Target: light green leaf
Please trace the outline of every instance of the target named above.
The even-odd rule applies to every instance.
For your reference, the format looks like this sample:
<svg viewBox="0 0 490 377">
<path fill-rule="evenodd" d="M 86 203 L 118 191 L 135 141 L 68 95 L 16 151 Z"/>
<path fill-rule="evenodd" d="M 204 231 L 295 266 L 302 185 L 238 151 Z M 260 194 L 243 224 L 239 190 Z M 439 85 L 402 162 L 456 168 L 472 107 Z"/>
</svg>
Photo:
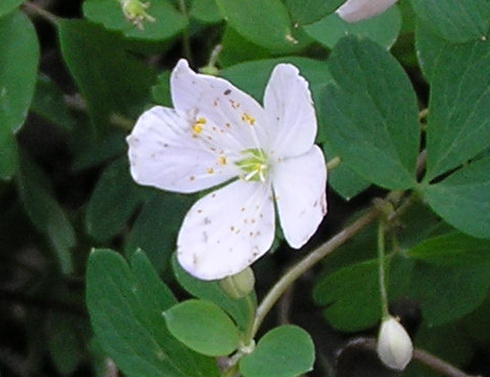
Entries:
<svg viewBox="0 0 490 377">
<path fill-rule="evenodd" d="M 107 127 L 110 115 L 117 114 L 135 118 L 140 114 L 142 106 L 150 99 L 150 88 L 156 78 L 154 73 L 149 67 L 126 52 L 121 38 L 114 33 L 108 32 L 101 27 L 81 20 L 64 20 L 60 22 L 59 35 L 63 57 L 69 69 L 81 91 L 87 104 L 93 125 L 99 133 Z"/>
<path fill-rule="evenodd" d="M 28 18 L 22 13 L 17 11 L 0 19 L 0 128 L 6 128 L 13 132 L 17 132 L 24 122 L 28 112 L 34 92 L 36 81 L 39 58 L 39 45 L 34 27 Z"/>
<path fill-rule="evenodd" d="M 121 231 L 137 208 L 142 202 L 144 198 L 144 194 L 143 189 L 134 182 L 130 175 L 128 159 L 125 156 L 110 164 L 103 173 L 97 184 L 88 203 L 85 221 L 88 233 L 98 241 L 107 241 L 116 235 Z"/>
<path fill-rule="evenodd" d="M 42 74 L 38 77 L 36 89 L 32 103 L 31 110 L 38 115 L 50 122 L 60 127 L 61 130 L 70 131 L 74 128 L 75 121 L 69 111 L 63 96 L 62 92 L 54 82 L 48 77 Z"/>
<path fill-rule="evenodd" d="M 490 239 L 490 156 L 480 160 L 472 162 L 468 165 L 463 167 L 441 182 L 436 184 L 425 186 L 423 192 L 430 206 L 447 222 L 459 230 L 475 237 Z"/>
<path fill-rule="evenodd" d="M 244 377 L 295 377 L 312 370 L 315 358 L 314 344 L 309 334 L 304 330 L 299 327 L 292 325 L 285 325 L 276 328 L 265 334 L 259 341 L 254 351 L 240 360 L 239 368 Z"/>
<path fill-rule="evenodd" d="M 151 17 L 156 18 L 154 22 L 145 20 L 142 25 L 144 30 L 139 29 L 128 20 L 124 16 L 120 2 L 113 0 L 85 0 L 83 7 L 84 15 L 92 22 L 103 24 L 107 29 L 111 30 L 122 31 L 126 37 L 137 39 L 142 39 L 151 41 L 166 40 L 175 36 L 183 30 L 187 26 L 187 22 L 184 16 L 173 7 L 168 0 L 153 0 L 146 11 Z"/>
<path fill-rule="evenodd" d="M 433 0 L 429 1 L 423 0 L 412 0 L 411 3 L 416 15 L 424 22 L 426 26 L 445 39 L 457 43 L 462 43 L 477 39 L 481 39 L 487 35 L 490 24 L 490 3 L 486 0 L 474 0 L 470 1 L 450 0 Z"/>
<path fill-rule="evenodd" d="M 416 184 L 415 177 L 415 167 L 419 145 L 418 109 L 415 95 L 408 78 L 396 60 L 385 50 L 374 42 L 365 39 L 360 41 L 353 37 L 347 37 L 338 42 L 329 59 L 330 72 L 335 80 L 335 85 L 328 85 L 320 105 L 320 113 L 324 123 L 322 140 L 327 143 L 327 150 L 334 150 L 346 165 L 368 181 L 389 189 L 400 189 L 412 187 Z"/>
<path fill-rule="evenodd" d="M 411 259 L 420 260 L 424 262 L 441 266 L 474 266 L 486 263 L 490 265 L 490 240 L 485 240 L 474 238 L 458 232 L 454 232 L 448 234 L 428 239 L 409 250 L 408 255 Z"/>
<path fill-rule="evenodd" d="M 229 354 L 236 350 L 239 344 L 239 332 L 235 325 L 228 315 L 219 307 L 210 301 L 193 299 L 180 303 L 163 313 L 166 320 L 169 331 L 180 341 L 190 348 L 199 353 L 210 356 L 224 356 Z"/>
<path fill-rule="evenodd" d="M 221 287 L 218 281 L 204 281 L 195 278 L 186 272 L 179 264 L 175 255 L 172 257 L 172 264 L 175 276 L 177 280 L 184 289 L 194 296 L 214 303 L 226 311 L 230 315 L 241 330 L 245 330 L 247 327 L 250 320 L 250 311 L 246 298 L 236 299 L 229 296 Z M 255 301 L 255 295 L 250 298 Z"/>
<path fill-rule="evenodd" d="M 93 328 L 98 340 L 103 348 L 125 374 L 129 377 L 210 377 L 219 376 L 215 361 L 192 352 L 171 336 L 166 327 L 165 321 L 161 313 L 168 308 L 168 301 L 158 297 L 164 292 L 154 282 L 147 286 L 147 279 L 142 279 L 143 271 L 133 272 L 121 256 L 111 250 L 95 250 L 89 257 L 87 276 L 87 303 Z M 148 270 L 149 264 L 145 262 L 147 272 L 155 274 L 154 270 Z M 140 270 L 143 266 L 133 267 L 133 271 Z M 143 292 L 149 289 L 153 292 Z"/>
<path fill-rule="evenodd" d="M 260 46 L 273 50 L 282 50 L 289 51 L 299 48 L 298 36 L 293 33 L 292 21 L 289 16 L 286 6 L 279 0 L 216 0 L 221 12 L 225 19 L 236 31 Z"/>
<path fill-rule="evenodd" d="M 455 46 L 449 45 L 440 54 L 432 75 L 427 132 L 427 174 L 424 180 L 428 181 L 462 164 L 487 148 L 490 144 L 490 47 L 489 43 L 475 42 L 476 43 Z"/>
<path fill-rule="evenodd" d="M 0 4 L 0 17 L 2 17 L 13 10 L 17 7 L 21 5 L 25 0 L 3 0 Z"/>
<path fill-rule="evenodd" d="M 368 38 L 388 49 L 395 43 L 400 31 L 402 22 L 400 12 L 397 7 L 392 7 L 385 12 L 375 17 L 355 23 L 349 23 L 343 20 L 335 13 L 328 16 L 315 23 L 305 27 L 305 31 L 313 38 L 330 49 L 332 49 L 339 40 L 347 35 L 353 35 L 362 38 Z"/>
<path fill-rule="evenodd" d="M 55 198 L 49 181 L 42 171 L 25 152 L 20 154 L 20 163 L 17 178 L 18 189 L 20 193 L 23 204 L 30 219 L 38 231 L 45 236 L 50 244 L 57 254 L 58 262 L 63 273 L 68 274 L 73 272 L 73 264 L 71 252 L 71 248 L 76 244 L 75 233 L 73 228 L 64 211 Z"/>
<path fill-rule="evenodd" d="M 291 17 L 294 23 L 298 23 L 300 25 L 308 25 L 321 19 L 338 8 L 346 0 L 285 0 L 286 5 L 291 13 Z"/>
</svg>

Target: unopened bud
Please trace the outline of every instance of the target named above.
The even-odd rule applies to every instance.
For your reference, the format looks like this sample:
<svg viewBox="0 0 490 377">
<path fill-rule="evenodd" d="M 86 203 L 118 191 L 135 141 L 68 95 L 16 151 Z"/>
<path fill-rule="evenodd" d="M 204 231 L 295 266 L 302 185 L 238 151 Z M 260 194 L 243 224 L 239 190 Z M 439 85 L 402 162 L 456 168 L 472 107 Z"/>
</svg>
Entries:
<svg viewBox="0 0 490 377">
<path fill-rule="evenodd" d="M 384 364 L 389 367 L 400 371 L 403 370 L 410 361 L 413 353 L 413 346 L 410 338 L 404 327 L 400 324 L 398 320 L 391 316 L 383 320 L 378 337 L 377 350 L 377 354 Z"/>
<path fill-rule="evenodd" d="M 388 9 L 391 6 L 399 0 L 347 0 L 336 12 L 343 20 L 347 22 L 352 23 L 367 19 L 382 13 Z"/>
<path fill-rule="evenodd" d="M 123 12 L 126 18 L 135 25 L 138 29 L 143 30 L 144 28 L 143 23 L 144 21 L 155 22 L 155 18 L 148 14 L 146 11 L 150 6 L 150 3 L 144 3 L 138 0 L 120 0 L 121 2 Z"/>
<path fill-rule="evenodd" d="M 237 299 L 242 298 L 249 294 L 254 289 L 255 279 L 254 274 L 251 268 L 248 267 L 239 273 L 228 277 L 220 281 L 221 286 L 226 293 L 231 297 Z"/>
</svg>

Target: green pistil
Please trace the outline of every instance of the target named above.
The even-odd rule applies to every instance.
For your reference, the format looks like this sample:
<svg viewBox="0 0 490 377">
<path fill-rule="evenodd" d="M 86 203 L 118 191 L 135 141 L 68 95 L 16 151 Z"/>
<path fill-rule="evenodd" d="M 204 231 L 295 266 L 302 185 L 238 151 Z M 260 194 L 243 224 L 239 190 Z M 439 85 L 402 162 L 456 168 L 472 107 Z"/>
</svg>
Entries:
<svg viewBox="0 0 490 377">
<path fill-rule="evenodd" d="M 246 157 L 235 164 L 240 167 L 243 172 L 242 178 L 247 181 L 259 181 L 264 182 L 268 172 L 268 159 L 266 154 L 262 149 L 256 148 L 258 149 L 248 149 L 243 152 Z"/>
</svg>

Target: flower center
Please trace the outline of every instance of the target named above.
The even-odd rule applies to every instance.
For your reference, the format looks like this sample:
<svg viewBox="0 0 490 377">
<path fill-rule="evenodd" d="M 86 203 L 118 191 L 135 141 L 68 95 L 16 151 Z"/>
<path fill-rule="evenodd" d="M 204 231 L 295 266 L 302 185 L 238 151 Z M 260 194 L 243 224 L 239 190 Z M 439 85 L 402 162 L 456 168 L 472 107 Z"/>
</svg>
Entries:
<svg viewBox="0 0 490 377">
<path fill-rule="evenodd" d="M 262 149 L 259 148 L 255 149 L 248 149 L 242 152 L 246 157 L 236 163 L 237 166 L 240 167 L 243 172 L 242 178 L 247 181 L 258 181 L 265 182 L 266 177 L 269 169 L 268 157 Z"/>
</svg>

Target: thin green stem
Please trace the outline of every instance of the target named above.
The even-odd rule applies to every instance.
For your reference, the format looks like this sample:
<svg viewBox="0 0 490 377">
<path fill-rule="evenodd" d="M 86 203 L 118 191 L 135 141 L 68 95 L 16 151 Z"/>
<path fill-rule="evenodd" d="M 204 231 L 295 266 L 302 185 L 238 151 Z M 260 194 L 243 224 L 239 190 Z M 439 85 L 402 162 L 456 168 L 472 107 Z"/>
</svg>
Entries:
<svg viewBox="0 0 490 377">
<path fill-rule="evenodd" d="M 248 294 L 246 297 L 246 301 L 249 314 L 249 323 L 247 327 L 247 329 L 243 338 L 243 343 L 246 347 L 250 346 L 251 342 L 253 341 L 254 333 L 254 320 L 256 313 L 257 308 L 256 301 L 252 298 L 252 294 Z"/>
<path fill-rule="evenodd" d="M 188 25 L 184 30 L 182 35 L 183 49 L 183 53 L 186 58 L 192 66 L 192 56 L 190 44 L 190 37 Z M 180 11 L 184 17 L 188 20 L 189 20 L 189 16 L 186 3 L 186 0 L 178 0 L 179 8 Z"/>
<path fill-rule="evenodd" d="M 253 327 L 253 334 L 255 335 L 264 319 L 274 305 L 286 290 L 302 275 L 325 257 L 362 230 L 366 226 L 376 219 L 380 214 L 377 208 L 373 207 L 350 225 L 345 228 L 324 244 L 309 254 L 286 272 L 269 291 L 257 309 L 256 315 Z"/>
<path fill-rule="evenodd" d="M 385 223 L 384 219 L 380 219 L 378 229 L 378 235 L 377 239 L 378 247 L 379 283 L 380 294 L 381 298 L 381 302 L 382 318 L 386 318 L 389 316 L 388 303 L 385 272 Z"/>
</svg>

